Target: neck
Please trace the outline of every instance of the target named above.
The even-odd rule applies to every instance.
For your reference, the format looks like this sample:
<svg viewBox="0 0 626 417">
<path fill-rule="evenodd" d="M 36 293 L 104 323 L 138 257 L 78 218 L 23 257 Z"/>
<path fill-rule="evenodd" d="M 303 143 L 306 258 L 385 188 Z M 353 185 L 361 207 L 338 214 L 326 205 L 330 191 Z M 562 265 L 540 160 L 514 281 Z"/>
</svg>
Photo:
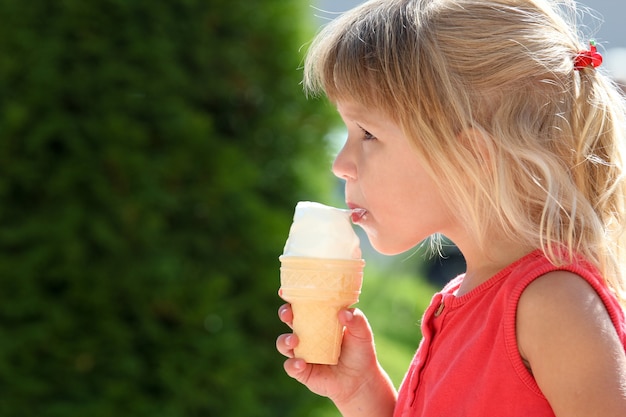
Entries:
<svg viewBox="0 0 626 417">
<path fill-rule="evenodd" d="M 499 272 L 514 262 L 531 252 L 532 248 L 525 248 L 510 242 L 492 242 L 482 251 L 476 250 L 475 246 L 470 246 L 471 250 L 465 250 L 459 244 L 459 248 L 464 255 L 467 267 L 465 277 L 460 288 L 457 292 L 457 297 L 466 294 L 491 278 Z"/>
</svg>

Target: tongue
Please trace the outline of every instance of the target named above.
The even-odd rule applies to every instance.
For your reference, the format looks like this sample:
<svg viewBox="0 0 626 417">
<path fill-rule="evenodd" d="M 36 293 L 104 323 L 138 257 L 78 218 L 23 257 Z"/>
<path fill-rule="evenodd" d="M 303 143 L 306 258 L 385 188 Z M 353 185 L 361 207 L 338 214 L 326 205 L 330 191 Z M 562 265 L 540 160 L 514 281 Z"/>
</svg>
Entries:
<svg viewBox="0 0 626 417">
<path fill-rule="evenodd" d="M 362 218 L 367 212 L 367 210 L 362 208 L 356 208 L 351 210 L 351 218 L 353 222 L 356 222 Z"/>
</svg>

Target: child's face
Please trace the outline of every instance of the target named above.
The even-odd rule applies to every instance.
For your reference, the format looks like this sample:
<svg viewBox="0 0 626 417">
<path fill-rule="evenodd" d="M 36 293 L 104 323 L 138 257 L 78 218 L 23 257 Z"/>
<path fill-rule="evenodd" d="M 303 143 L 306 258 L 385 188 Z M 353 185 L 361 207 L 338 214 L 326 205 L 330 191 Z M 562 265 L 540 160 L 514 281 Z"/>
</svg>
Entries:
<svg viewBox="0 0 626 417">
<path fill-rule="evenodd" d="M 333 164 L 333 171 L 336 176 L 346 181 L 345 187 L 346 201 L 349 207 L 364 209 L 364 215 L 353 214 L 353 221 L 365 230 L 371 243 L 377 251 L 386 254 L 397 254 L 410 249 L 432 234 L 439 232 L 446 234 L 446 230 L 452 226 L 450 215 L 435 184 L 423 168 L 418 156 L 399 126 L 381 112 L 350 102 L 339 102 L 337 108 L 348 130 L 348 139 Z"/>
</svg>

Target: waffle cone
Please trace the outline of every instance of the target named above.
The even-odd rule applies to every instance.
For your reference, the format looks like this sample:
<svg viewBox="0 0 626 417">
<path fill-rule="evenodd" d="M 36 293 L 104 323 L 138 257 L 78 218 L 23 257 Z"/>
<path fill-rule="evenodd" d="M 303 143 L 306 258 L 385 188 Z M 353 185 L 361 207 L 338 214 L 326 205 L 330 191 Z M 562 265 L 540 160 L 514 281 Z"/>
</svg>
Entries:
<svg viewBox="0 0 626 417">
<path fill-rule="evenodd" d="M 363 260 L 324 259 L 281 256 L 281 286 L 279 294 L 283 299 L 291 303 L 293 312 L 293 330 L 300 340 L 294 352 L 295 356 L 310 363 L 329 364 L 337 364 L 341 348 L 343 328 L 338 319 L 338 311 L 357 302 L 360 293 L 362 281 Z"/>
</svg>

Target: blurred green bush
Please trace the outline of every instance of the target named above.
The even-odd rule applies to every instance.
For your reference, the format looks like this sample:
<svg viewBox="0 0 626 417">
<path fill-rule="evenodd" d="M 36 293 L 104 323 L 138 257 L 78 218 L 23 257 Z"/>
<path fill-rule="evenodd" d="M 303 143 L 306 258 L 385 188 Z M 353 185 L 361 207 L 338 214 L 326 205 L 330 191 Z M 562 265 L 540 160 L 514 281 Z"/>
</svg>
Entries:
<svg viewBox="0 0 626 417">
<path fill-rule="evenodd" d="M 330 109 L 320 101 L 306 100 L 300 86 L 301 47 L 313 34 L 306 0 L 180 0 L 172 1 L 116 0 L 0 1 L 0 296 L 0 416 L 141 416 L 160 417 L 205 416 L 303 416 L 322 401 L 285 375 L 273 342 L 284 327 L 277 319 L 278 261 L 296 200 L 318 196 L 328 186 L 318 168 L 329 166 L 322 138 L 333 120 Z"/>
</svg>

